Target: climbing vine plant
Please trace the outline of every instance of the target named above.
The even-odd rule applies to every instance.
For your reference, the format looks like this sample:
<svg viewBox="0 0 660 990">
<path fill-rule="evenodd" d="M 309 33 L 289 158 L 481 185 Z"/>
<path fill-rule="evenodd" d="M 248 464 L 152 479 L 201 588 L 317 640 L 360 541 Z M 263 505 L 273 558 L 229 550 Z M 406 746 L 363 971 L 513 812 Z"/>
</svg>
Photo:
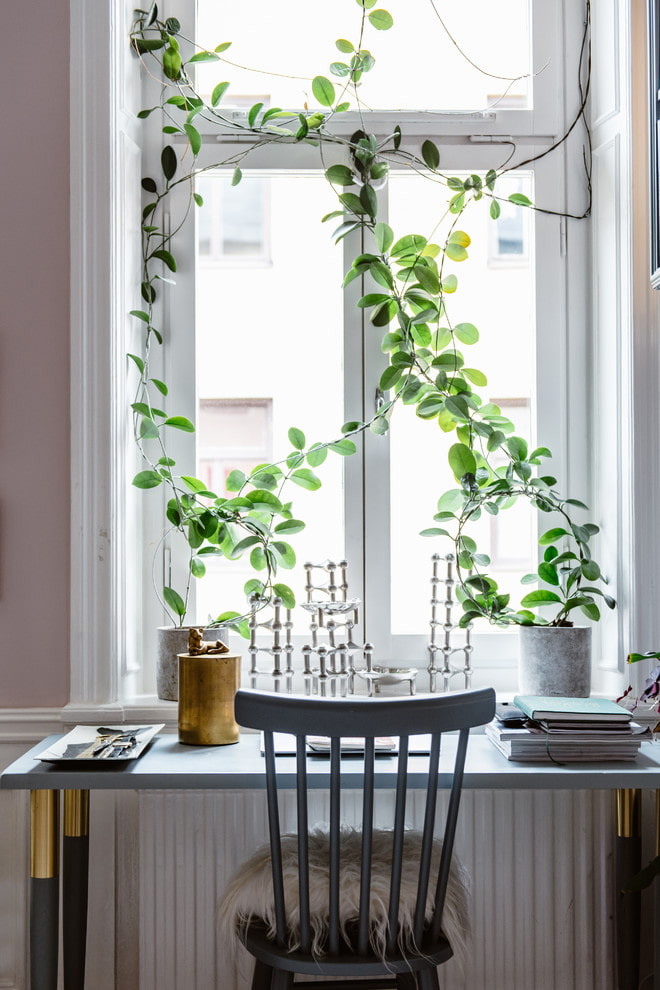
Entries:
<svg viewBox="0 0 660 990">
<path fill-rule="evenodd" d="M 452 320 L 450 301 L 459 280 L 448 264 L 467 261 L 471 242 L 462 220 L 469 209 L 485 204 L 494 220 L 501 212 L 498 182 L 506 167 L 462 178 L 444 173 L 436 144 L 424 139 L 417 155 L 403 149 L 399 126 L 382 141 L 363 126 L 348 139 L 330 131 L 331 121 L 350 109 L 361 109 L 358 87 L 376 62 L 365 42 L 368 32 L 389 30 L 394 22 L 388 11 L 375 7 L 376 0 L 356 0 L 360 13 L 356 42 L 338 38 L 335 45 L 342 58 L 312 80 L 311 91 L 319 108 L 291 111 L 257 102 L 239 123 L 221 107 L 229 82 L 219 81 L 207 101 L 196 91 L 190 70 L 199 62 L 221 63 L 230 41 L 205 51 L 186 38 L 176 18 L 160 19 L 157 6 L 136 10 L 130 38 L 134 50 L 163 81 L 160 103 L 139 113 L 141 119 L 158 113 L 164 134 L 177 136 L 179 151 L 170 143 L 162 149 L 159 175 L 143 177 L 141 308 L 131 313 L 144 327 L 143 353 L 129 355 L 139 375 L 132 405 L 135 438 L 146 465 L 132 481 L 140 489 L 167 487 L 167 534 L 178 533 L 188 548 L 189 572 L 185 589 L 163 588 L 163 601 L 181 624 L 186 617 L 191 581 L 203 577 L 211 554 L 236 559 L 248 554 L 255 576 L 245 584 L 245 596 L 280 597 L 286 607 L 294 607 L 295 596 L 280 574 L 295 565 L 295 552 L 288 540 L 305 527 L 294 511 L 291 493 L 297 486 L 314 491 L 322 485 L 318 470 L 330 454 L 349 456 L 357 451 L 355 440 L 361 433 L 386 434 L 396 405 L 413 405 L 418 418 L 453 436 L 447 454 L 456 485 L 439 497 L 433 523 L 422 534 L 451 542 L 456 556 L 464 625 L 481 616 L 496 624 L 570 624 L 575 609 L 596 621 L 600 616 L 599 603 L 616 604 L 603 588 L 606 581 L 589 548 L 598 526 L 574 520 L 574 512 L 588 508 L 578 499 L 564 497 L 544 465 L 552 455 L 544 445 L 531 449 L 499 407 L 481 397 L 488 378 L 463 353 L 478 341 L 480 331 L 471 323 Z M 199 478 L 179 474 L 166 446 L 169 430 L 195 431 L 190 419 L 163 410 L 168 385 L 150 374 L 151 349 L 164 343 L 154 315 L 161 282 L 178 269 L 172 246 L 178 232 L 203 199 L 195 188 L 195 177 L 208 168 L 231 168 L 233 185 L 240 183 L 244 164 L 255 145 L 303 143 L 318 145 L 325 176 L 337 196 L 337 209 L 323 217 L 337 243 L 357 230 L 371 249 L 354 258 L 343 285 L 362 278 L 365 291 L 357 304 L 383 333 L 382 350 L 390 358 L 378 384 L 387 399 L 370 420 L 346 422 L 331 440 L 309 446 L 301 427 L 288 429 L 291 452 L 283 461 L 259 465 L 250 475 L 234 469 L 227 480 L 228 497 L 208 490 Z M 522 497 L 552 522 L 539 538 L 544 559 L 522 582 L 536 585 L 515 609 L 487 571 L 490 562 L 468 531 L 484 512 L 497 515 Z M 434 230 L 444 232 L 436 241 L 415 233 L 398 234 L 379 218 L 379 191 L 392 165 L 403 163 L 448 190 L 443 214 Z M 223 131 L 250 135 L 252 142 L 211 166 L 198 166 L 204 130 L 214 123 Z M 188 200 L 178 223 L 167 229 L 164 210 L 173 191 L 184 187 Z M 246 632 L 240 612 L 224 612 L 215 619 Z M 522 209 L 539 209 L 520 193 L 505 197 Z M 587 94 L 580 80 L 580 110 L 567 135 L 584 112 Z M 537 609 L 552 606 L 554 618 L 543 618 Z M 495 454 L 506 462 L 494 467 Z"/>
</svg>

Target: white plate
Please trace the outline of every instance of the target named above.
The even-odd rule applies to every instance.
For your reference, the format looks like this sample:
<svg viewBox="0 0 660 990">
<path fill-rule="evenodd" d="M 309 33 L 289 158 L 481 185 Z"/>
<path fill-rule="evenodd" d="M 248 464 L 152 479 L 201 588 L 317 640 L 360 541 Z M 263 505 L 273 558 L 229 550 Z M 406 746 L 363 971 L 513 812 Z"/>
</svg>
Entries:
<svg viewBox="0 0 660 990">
<path fill-rule="evenodd" d="M 84 762 L 113 762 L 130 760 L 139 757 L 152 738 L 164 727 L 164 723 L 153 725 L 135 725 L 107 726 L 107 728 L 115 728 L 118 733 L 130 733 L 136 736 L 137 743 L 130 751 L 129 755 L 120 755 L 109 757 L 75 755 L 74 747 L 80 747 L 77 753 L 81 753 L 92 745 L 99 735 L 98 726 L 78 725 L 47 749 L 38 754 L 35 759 L 48 762 L 70 761 L 77 760 Z"/>
</svg>

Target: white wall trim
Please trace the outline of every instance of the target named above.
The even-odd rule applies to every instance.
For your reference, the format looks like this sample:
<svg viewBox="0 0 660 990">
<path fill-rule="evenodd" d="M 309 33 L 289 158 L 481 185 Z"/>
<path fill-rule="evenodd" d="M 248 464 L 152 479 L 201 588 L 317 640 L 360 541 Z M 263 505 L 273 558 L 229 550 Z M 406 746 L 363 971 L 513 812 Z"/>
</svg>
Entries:
<svg viewBox="0 0 660 990">
<path fill-rule="evenodd" d="M 115 230 L 112 219 L 114 169 L 113 138 L 116 98 L 111 72 L 114 25 L 119 22 L 119 0 L 90 4 L 84 0 L 70 0 L 71 81 L 71 431 L 71 699 L 76 700 L 106 700 L 117 696 L 117 621 L 113 611 L 118 543 L 112 517 L 113 470 L 117 463 L 112 450 L 113 403 L 111 386 L 115 288 L 114 265 Z"/>
<path fill-rule="evenodd" d="M 45 735 L 62 732 L 60 708 L 31 708 L 21 709 L 11 708 L 9 709 L 0 709 L 0 744 L 17 743 L 31 744 L 40 741 Z"/>
</svg>

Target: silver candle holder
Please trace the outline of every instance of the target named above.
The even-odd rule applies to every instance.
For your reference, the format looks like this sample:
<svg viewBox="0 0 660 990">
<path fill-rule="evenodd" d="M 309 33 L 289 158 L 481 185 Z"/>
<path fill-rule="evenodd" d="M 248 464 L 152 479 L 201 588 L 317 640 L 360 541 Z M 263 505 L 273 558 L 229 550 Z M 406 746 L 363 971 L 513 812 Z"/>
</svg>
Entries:
<svg viewBox="0 0 660 990">
<path fill-rule="evenodd" d="M 452 646 L 452 635 L 459 625 L 453 622 L 453 611 L 457 603 L 453 594 L 455 582 L 455 556 L 450 553 L 443 555 L 437 553 L 432 555 L 430 639 L 427 648 L 429 655 L 429 690 L 436 693 L 438 674 L 442 680 L 442 692 L 448 692 L 451 688 L 451 682 L 453 678 L 462 676 L 464 689 L 470 689 L 473 670 L 472 662 L 471 623 L 464 627 L 465 640 L 461 646 Z M 451 658 L 456 655 L 461 655 L 462 665 L 452 664 Z M 446 564 L 444 577 L 439 573 L 442 561 Z M 442 629 L 442 642 L 438 642 L 438 632 Z M 441 666 L 436 665 L 438 654 L 442 659 Z M 439 597 L 444 590 L 444 598 Z"/>
</svg>

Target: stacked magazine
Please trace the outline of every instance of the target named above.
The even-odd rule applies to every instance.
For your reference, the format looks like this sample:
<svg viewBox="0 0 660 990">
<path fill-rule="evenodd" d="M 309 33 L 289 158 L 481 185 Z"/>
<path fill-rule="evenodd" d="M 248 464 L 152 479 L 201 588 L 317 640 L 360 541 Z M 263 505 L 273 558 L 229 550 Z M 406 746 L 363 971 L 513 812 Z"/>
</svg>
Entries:
<svg viewBox="0 0 660 990">
<path fill-rule="evenodd" d="M 486 726 L 486 734 L 493 743 L 510 761 L 553 762 L 555 763 L 629 761 L 635 760 L 645 728 L 634 723 L 630 711 L 606 699 L 528 696 L 515 696 L 513 705 L 498 705 L 496 719 Z"/>
</svg>

